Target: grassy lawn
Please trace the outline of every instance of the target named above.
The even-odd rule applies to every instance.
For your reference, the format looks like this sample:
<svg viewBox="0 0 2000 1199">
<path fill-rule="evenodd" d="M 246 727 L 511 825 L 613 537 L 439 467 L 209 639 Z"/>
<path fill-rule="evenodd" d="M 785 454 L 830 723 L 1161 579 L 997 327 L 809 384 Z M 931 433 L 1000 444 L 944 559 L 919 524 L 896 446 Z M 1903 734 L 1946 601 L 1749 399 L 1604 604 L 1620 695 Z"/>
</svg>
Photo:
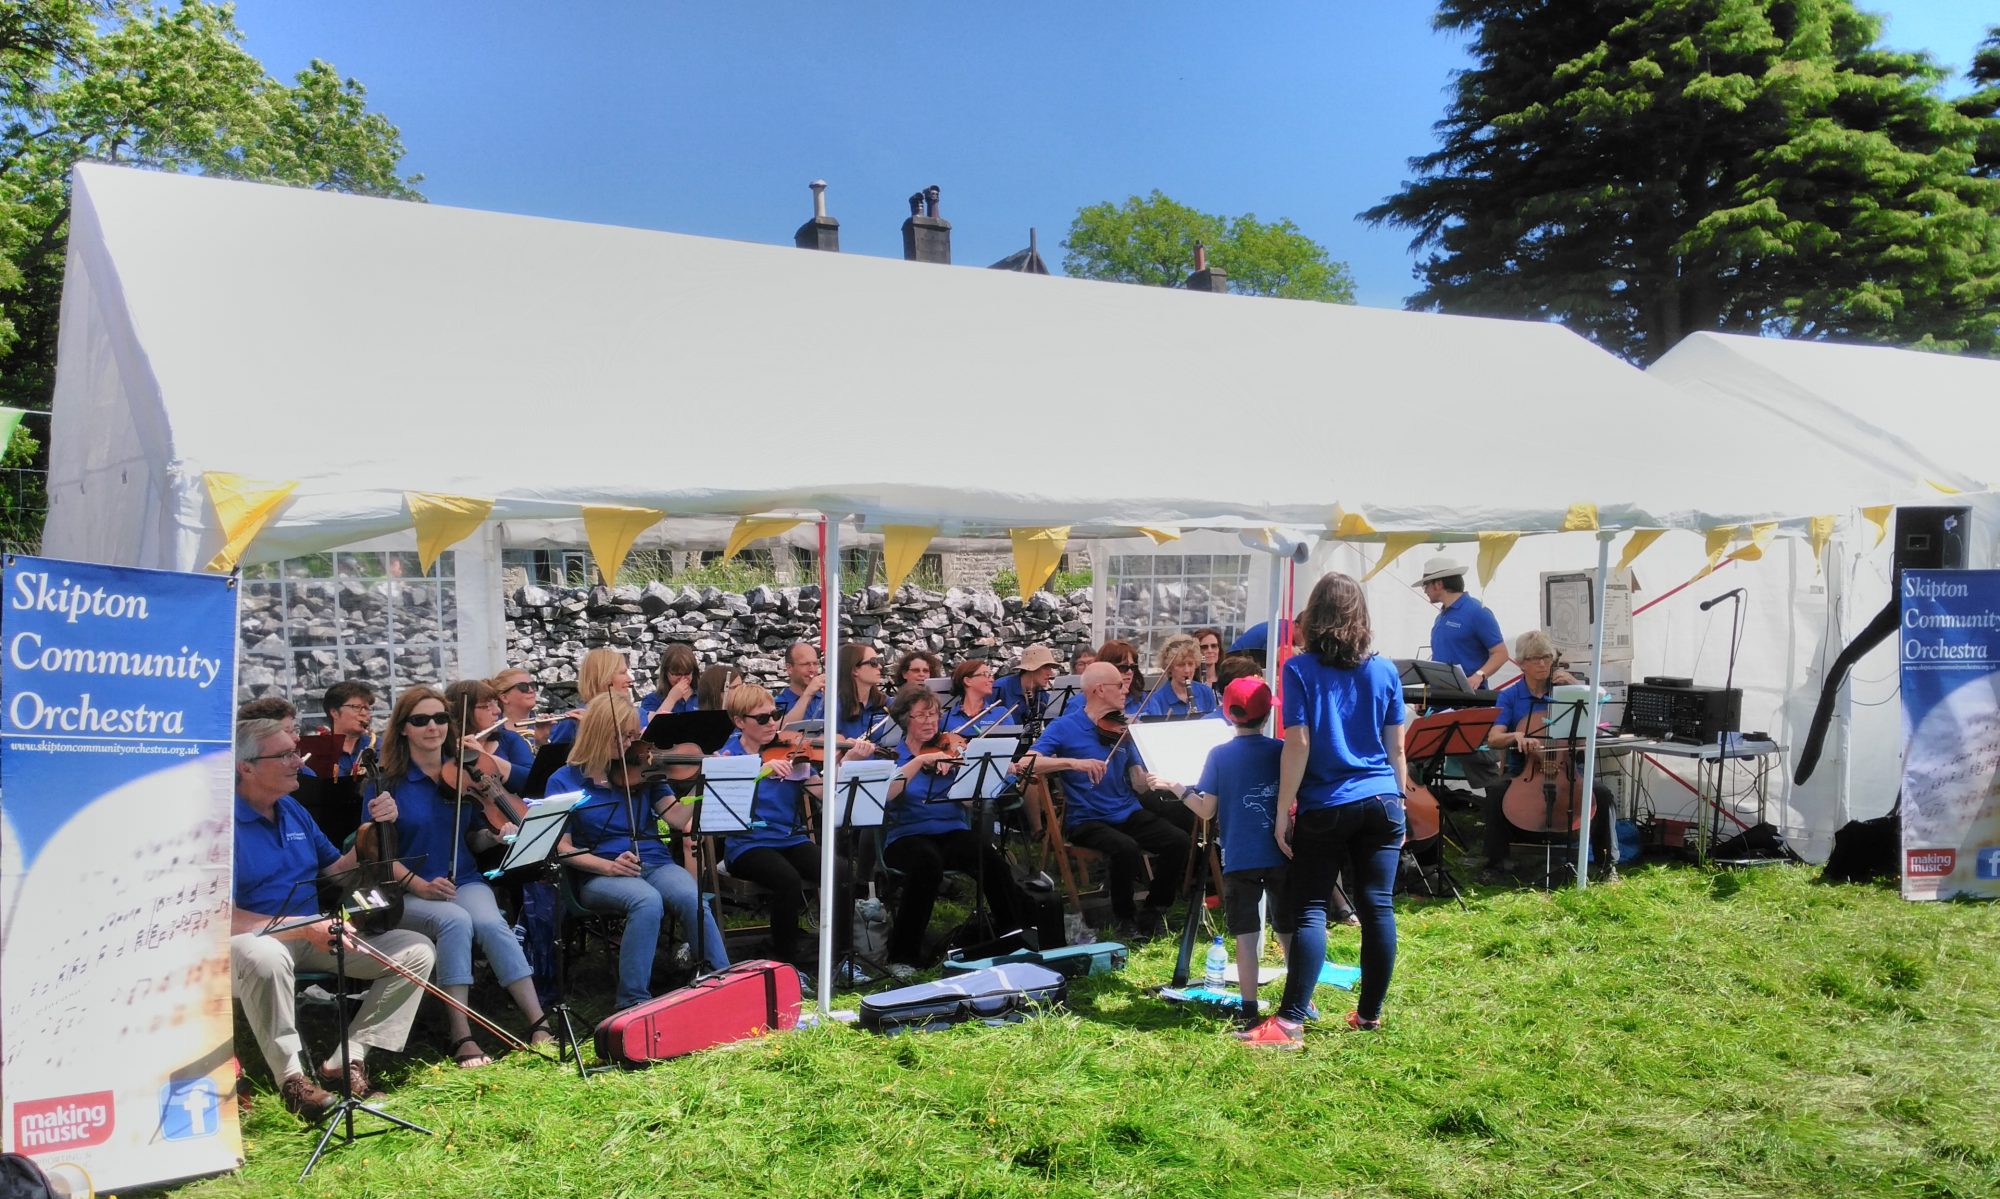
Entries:
<svg viewBox="0 0 2000 1199">
<path fill-rule="evenodd" d="M 1495 892 L 1472 898 L 1470 912 L 1437 902 L 1403 907 L 1400 960 L 1382 1033 L 1347 1032 L 1345 993 L 1321 990 L 1327 1022 L 1311 1029 L 1302 1054 L 1256 1053 L 1234 1044 L 1221 1017 L 1164 1005 L 1149 994 L 1172 970 L 1171 944 L 1150 945 L 1124 974 L 1075 983 L 1068 1010 L 1004 1029 L 973 1027 L 887 1039 L 827 1026 L 588 1082 L 518 1055 L 480 1072 L 406 1058 L 389 1106 L 439 1131 L 433 1139 L 398 1132 L 337 1150 L 296 1193 L 327 1196 L 992 1195 L 1804 1196 L 1992 1196 L 2000 1193 L 2000 917 L 1991 905 L 1907 905 L 1885 888 L 1820 886 L 1809 867 L 1716 874 L 1652 867 L 1583 895 Z M 242 1173 L 179 1188 L 190 1199 L 288 1192 L 313 1140 L 264 1089 L 246 1123 L 249 1164 Z M 1331 956 L 1354 961 L 1354 932 L 1339 931 Z"/>
</svg>

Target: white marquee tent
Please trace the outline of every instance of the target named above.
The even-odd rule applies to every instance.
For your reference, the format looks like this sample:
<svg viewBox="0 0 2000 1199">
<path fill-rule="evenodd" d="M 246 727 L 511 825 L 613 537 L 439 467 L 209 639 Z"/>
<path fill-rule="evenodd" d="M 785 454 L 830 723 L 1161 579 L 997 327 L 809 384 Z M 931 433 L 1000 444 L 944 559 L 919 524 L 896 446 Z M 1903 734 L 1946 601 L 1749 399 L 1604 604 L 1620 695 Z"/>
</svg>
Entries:
<svg viewBox="0 0 2000 1199">
<path fill-rule="evenodd" d="M 242 557 L 257 562 L 342 546 L 411 528 L 410 492 L 491 500 L 489 522 L 571 520 L 588 503 L 656 508 L 682 519 L 796 513 L 938 527 L 946 537 L 1064 524 L 1078 537 L 1130 535 L 1140 529 L 1290 529 L 1320 539 L 1343 508 L 1378 529 L 1468 542 L 1482 532 L 1553 533 L 1589 504 L 1603 530 L 1780 526 L 1795 534 L 1816 514 L 1851 519 L 1858 505 L 1923 500 L 1940 468 L 1923 450 L 1855 427 L 1813 428 L 1714 390 L 1669 386 L 1553 325 L 1200 294 L 919 264 L 86 165 L 75 172 L 44 550 L 52 555 L 163 568 L 198 569 L 226 540 L 203 480 L 209 471 L 297 484 Z M 1738 678 L 1783 703 L 1804 685 L 1821 616 L 1811 599 L 1812 554 L 1780 538 L 1792 603 Z M 1588 533 L 1527 539 L 1499 577 L 1529 582 L 1539 561 L 1586 569 L 1598 556 Z M 1640 565 L 1670 562 L 1662 580 L 1703 559 L 1696 537 L 1666 538 Z M 498 587 L 489 612 L 461 604 L 464 643 L 498 645 Z M 476 535 L 460 547 L 497 585 L 497 541 Z M 1320 561 L 1357 569 L 1375 550 L 1321 548 Z M 1426 631 L 1427 616 L 1387 617 Z"/>
</svg>

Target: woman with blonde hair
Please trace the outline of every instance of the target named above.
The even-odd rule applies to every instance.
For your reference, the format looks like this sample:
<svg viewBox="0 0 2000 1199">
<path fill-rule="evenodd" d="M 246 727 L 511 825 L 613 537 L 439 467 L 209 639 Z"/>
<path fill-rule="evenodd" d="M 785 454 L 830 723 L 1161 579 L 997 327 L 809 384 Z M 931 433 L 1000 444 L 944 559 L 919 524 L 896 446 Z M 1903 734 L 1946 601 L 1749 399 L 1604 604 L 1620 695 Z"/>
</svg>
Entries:
<svg viewBox="0 0 2000 1199">
<path fill-rule="evenodd" d="M 1219 704 L 1214 689 L 1194 678 L 1201 665 L 1201 652 L 1195 637 L 1183 634 L 1171 637 L 1162 648 L 1158 659 L 1164 678 L 1140 709 L 1139 716 L 1184 719 L 1205 717 L 1217 711 Z"/>
<path fill-rule="evenodd" d="M 579 706 L 551 727 L 545 743 L 560 744 L 572 742 L 577 734 L 578 721 L 589 703 L 604 694 L 617 694 L 629 702 L 632 680 L 629 661 L 622 651 L 606 647 L 600 647 L 587 652 L 578 664 L 577 689 Z"/>
</svg>

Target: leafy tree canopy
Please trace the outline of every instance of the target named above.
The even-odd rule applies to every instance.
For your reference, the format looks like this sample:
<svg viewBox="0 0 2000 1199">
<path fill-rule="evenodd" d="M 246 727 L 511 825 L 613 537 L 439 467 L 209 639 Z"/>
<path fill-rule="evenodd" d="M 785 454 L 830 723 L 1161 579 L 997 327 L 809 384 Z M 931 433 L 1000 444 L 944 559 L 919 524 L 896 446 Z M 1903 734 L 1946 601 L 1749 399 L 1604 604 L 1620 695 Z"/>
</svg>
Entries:
<svg viewBox="0 0 2000 1199">
<path fill-rule="evenodd" d="M 1079 209 L 1065 241 L 1064 271 L 1071 276 L 1165 287 L 1181 287 L 1193 269 L 1196 243 L 1206 245 L 1210 266 L 1227 272 L 1230 289 L 1237 293 L 1342 303 L 1354 302 L 1354 284 L 1345 264 L 1331 260 L 1325 248 L 1305 236 L 1291 221 L 1260 222 L 1252 213 L 1230 218 L 1189 208 L 1155 190 L 1148 197 L 1131 196 L 1121 205 L 1105 202 Z"/>
<path fill-rule="evenodd" d="M 1938 95 L 1945 73 L 1927 57 L 1876 46 L 1882 22 L 1845 0 L 1596 0 L 1587 6 L 1547 0 L 1443 0 L 1435 24 L 1471 36 L 1474 65 L 1458 75 L 1435 151 L 1411 161 L 1419 177 L 1362 217 L 1412 230 L 1423 259 L 1411 307 L 1561 321 L 1640 362 L 1657 357 L 1688 333 L 1704 329 L 1882 340 L 1951 349 L 2000 349 L 2000 182 L 1975 174 L 1977 151 L 1993 117 L 1958 108 Z"/>
</svg>

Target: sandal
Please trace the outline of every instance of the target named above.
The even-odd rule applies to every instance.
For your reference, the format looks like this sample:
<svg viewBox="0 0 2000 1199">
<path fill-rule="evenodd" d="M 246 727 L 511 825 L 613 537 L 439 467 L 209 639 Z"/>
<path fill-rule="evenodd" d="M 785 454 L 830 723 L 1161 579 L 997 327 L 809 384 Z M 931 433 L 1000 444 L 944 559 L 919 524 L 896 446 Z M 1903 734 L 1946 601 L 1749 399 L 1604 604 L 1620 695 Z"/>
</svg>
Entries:
<svg viewBox="0 0 2000 1199">
<path fill-rule="evenodd" d="M 539 1046 L 557 1044 L 559 1039 L 554 1035 L 550 1026 L 549 1016 L 545 1013 L 528 1026 L 527 1041 L 532 1046 Z"/>
<path fill-rule="evenodd" d="M 454 1062 L 462 1069 L 476 1069 L 491 1065 L 494 1059 L 486 1055 L 475 1038 L 469 1035 L 456 1040 L 451 1047 Z M 463 1052 L 461 1048 L 468 1045 L 472 1046 L 470 1052 Z"/>
</svg>

